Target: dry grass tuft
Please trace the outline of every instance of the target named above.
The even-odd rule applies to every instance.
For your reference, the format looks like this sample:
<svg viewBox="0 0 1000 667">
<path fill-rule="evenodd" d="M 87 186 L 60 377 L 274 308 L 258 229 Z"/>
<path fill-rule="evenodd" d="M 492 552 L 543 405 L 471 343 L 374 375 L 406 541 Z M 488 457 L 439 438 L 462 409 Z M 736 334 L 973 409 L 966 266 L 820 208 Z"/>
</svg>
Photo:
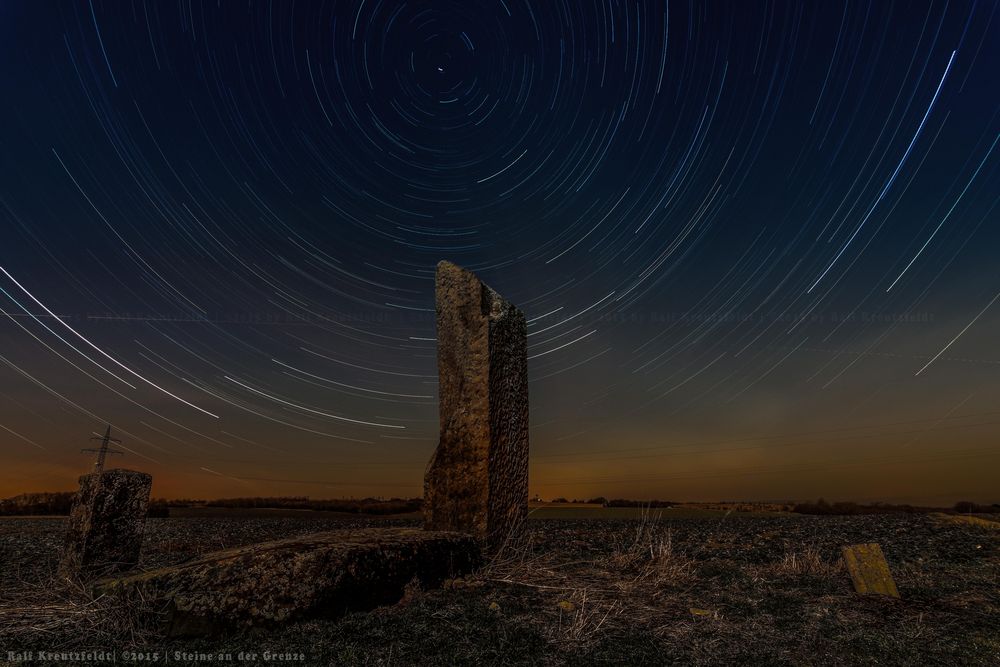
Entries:
<svg viewBox="0 0 1000 667">
<path fill-rule="evenodd" d="M 773 572 L 778 575 L 791 577 L 806 576 L 817 576 L 822 577 L 835 576 L 844 569 L 842 560 L 831 562 L 824 561 L 817 549 L 808 547 L 800 552 L 787 552 L 782 560 L 772 566 Z"/>
<path fill-rule="evenodd" d="M 547 640 L 564 648 L 572 643 L 574 651 L 585 651 L 608 636 L 625 634 L 635 626 L 636 618 L 649 619 L 664 613 L 663 601 L 680 585 L 695 580 L 695 562 L 675 551 L 672 530 L 661 520 L 660 512 L 647 510 L 625 532 L 614 537 L 612 548 L 585 559 L 569 559 L 549 544 L 538 544 L 539 533 L 531 531 L 505 547 L 474 577 L 484 585 L 502 584 L 527 591 L 541 600 L 541 617 L 533 617 L 530 622 L 538 624 Z"/>
<path fill-rule="evenodd" d="M 818 550 L 813 547 L 806 547 L 800 551 L 787 551 L 780 560 L 756 565 L 746 565 L 744 569 L 751 580 L 764 585 L 782 580 L 795 580 L 805 578 L 818 578 L 839 579 L 844 577 L 845 566 L 842 559 L 831 561 L 824 560 Z"/>
<path fill-rule="evenodd" d="M 550 633 L 552 639 L 558 642 L 569 642 L 579 644 L 597 637 L 604 626 L 618 619 L 624 613 L 624 607 L 620 600 L 605 600 L 588 595 L 585 589 L 573 593 L 569 600 L 564 600 L 557 606 L 559 613 L 554 633 Z"/>
<path fill-rule="evenodd" d="M 96 596 L 84 580 L 53 576 L 47 581 L 12 586 L 0 602 L 0 636 L 4 637 L 9 647 L 37 645 L 39 640 L 46 640 L 48 647 L 54 650 L 68 647 L 84 638 L 92 645 L 140 644 L 151 641 L 157 634 L 155 619 L 159 612 L 152 603 L 139 595 L 123 596 L 101 594 Z"/>
<path fill-rule="evenodd" d="M 694 561 L 675 552 L 672 533 L 669 527 L 661 521 L 661 513 L 645 508 L 641 513 L 632 533 L 631 540 L 626 543 L 617 542 L 603 564 L 610 570 L 616 572 L 627 572 L 635 575 L 631 580 L 632 585 L 642 583 L 655 586 L 672 585 L 689 581 L 694 575 Z"/>
</svg>

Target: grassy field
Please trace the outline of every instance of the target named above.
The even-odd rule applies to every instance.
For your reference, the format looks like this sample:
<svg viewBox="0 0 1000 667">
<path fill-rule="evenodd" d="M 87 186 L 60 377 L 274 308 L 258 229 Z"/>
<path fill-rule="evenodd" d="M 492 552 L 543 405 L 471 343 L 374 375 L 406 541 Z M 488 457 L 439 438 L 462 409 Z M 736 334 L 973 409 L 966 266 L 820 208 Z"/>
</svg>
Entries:
<svg viewBox="0 0 1000 667">
<path fill-rule="evenodd" d="M 640 519 L 534 518 L 524 541 L 471 577 L 449 582 L 443 590 L 411 591 L 400 604 L 336 619 L 307 620 L 277 629 L 194 640 L 167 640 L 112 599 L 98 599 L 53 577 L 63 528 L 62 520 L 0 520 L 0 657 L 20 648 L 141 650 L 164 653 L 252 652 L 303 653 L 308 665 L 553 665 L 640 664 L 752 665 L 1000 665 L 1000 529 L 992 516 L 973 521 L 926 515 L 885 515 L 830 517 L 736 513 L 693 516 L 662 509 Z M 184 561 L 207 551 L 320 530 L 377 525 L 417 525 L 414 519 L 243 517 L 149 519 L 141 566 L 148 568 Z M 902 597 L 898 600 L 855 595 L 839 554 L 841 545 L 873 541 L 882 544 Z M 170 664 L 204 664 L 192 660 L 172 659 Z"/>
</svg>

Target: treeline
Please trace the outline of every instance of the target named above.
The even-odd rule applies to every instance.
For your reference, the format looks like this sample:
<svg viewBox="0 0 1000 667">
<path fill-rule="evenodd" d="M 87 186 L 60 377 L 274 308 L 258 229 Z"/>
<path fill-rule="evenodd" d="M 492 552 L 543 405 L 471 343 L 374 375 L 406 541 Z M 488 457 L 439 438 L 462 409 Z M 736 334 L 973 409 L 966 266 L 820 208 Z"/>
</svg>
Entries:
<svg viewBox="0 0 1000 667">
<path fill-rule="evenodd" d="M 565 504 L 596 504 L 603 505 L 608 502 L 606 498 L 602 497 L 597 497 L 589 499 L 575 499 L 569 500 L 564 497 L 559 497 L 548 502 L 558 504 L 560 503 Z"/>
<path fill-rule="evenodd" d="M 0 499 L 0 516 L 31 515 L 69 515 L 76 492 L 43 492 L 41 493 L 28 493 L 5 499 Z"/>
<path fill-rule="evenodd" d="M 940 508 L 923 507 L 906 504 L 892 504 L 879 502 L 868 504 L 863 504 L 847 501 L 842 501 L 830 503 L 821 498 L 814 502 L 796 503 L 791 510 L 796 513 L 815 515 L 852 515 L 875 514 L 919 514 L 940 511 Z"/>
<path fill-rule="evenodd" d="M 154 499 L 150 500 L 148 516 L 153 517 L 167 517 L 171 507 L 255 508 L 330 511 L 370 515 L 385 515 L 418 512 L 422 506 L 422 498 L 313 499 L 302 496 L 287 497 L 252 497 L 209 500 L 179 499 Z M 792 505 L 791 510 L 796 513 L 814 515 L 853 515 L 898 513 L 915 514 L 942 511 L 938 508 L 899 504 L 880 503 L 863 504 L 847 501 L 829 502 L 822 498 L 814 502 L 803 502 Z M 0 499 L 0 516 L 33 515 L 69 515 L 76 492 L 44 492 L 23 494 L 7 499 Z M 552 503 L 589 504 L 612 508 L 666 508 L 680 504 L 673 501 L 653 500 L 609 499 L 598 497 L 585 500 L 555 498 Z M 963 514 L 979 514 L 1000 513 L 1000 503 L 981 504 L 970 501 L 960 501 L 954 505 L 952 511 Z"/>
<path fill-rule="evenodd" d="M 398 514 L 420 511 L 423 499 L 417 498 L 406 499 L 398 498 L 383 499 L 379 498 L 349 499 L 335 499 L 327 500 L 304 497 L 255 497 L 251 498 L 231 498 L 206 501 L 202 505 L 208 507 L 239 508 L 256 508 L 331 511 L 376 515 Z"/>
<path fill-rule="evenodd" d="M 329 511 L 373 515 L 385 515 L 418 512 L 423 502 L 420 498 L 405 499 L 401 498 L 376 498 L 321 500 L 304 497 L 253 497 L 210 500 L 180 499 L 151 499 L 148 510 L 148 516 L 158 518 L 169 517 L 170 508 L 189 507 L 257 508 Z M 77 492 L 46 492 L 23 494 L 7 499 L 0 499 L 0 516 L 31 515 L 39 516 L 52 515 L 68 516 Z"/>
<path fill-rule="evenodd" d="M 679 504 L 673 501 L 653 500 L 647 500 L 611 499 L 602 504 L 606 507 L 647 508 L 667 508 Z"/>
<path fill-rule="evenodd" d="M 75 497 L 77 492 L 47 492 L 23 494 L 5 499 L 0 499 L 0 516 L 69 516 Z M 154 500 L 149 503 L 148 516 L 155 517 L 168 517 L 168 506 L 175 501 Z"/>
<path fill-rule="evenodd" d="M 564 497 L 560 497 L 549 501 L 554 504 L 583 504 L 600 505 L 604 507 L 639 507 L 662 508 L 670 507 L 679 504 L 673 501 L 653 500 L 609 499 L 602 497 L 598 497 L 587 499 L 577 499 L 569 500 Z"/>
</svg>

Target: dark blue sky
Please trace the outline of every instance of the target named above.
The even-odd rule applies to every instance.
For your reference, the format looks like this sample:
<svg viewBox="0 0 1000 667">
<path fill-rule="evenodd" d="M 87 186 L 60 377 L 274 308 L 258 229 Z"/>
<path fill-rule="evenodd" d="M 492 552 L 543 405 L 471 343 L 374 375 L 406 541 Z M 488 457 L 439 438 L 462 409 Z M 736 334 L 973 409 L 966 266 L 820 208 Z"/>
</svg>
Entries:
<svg viewBox="0 0 1000 667">
<path fill-rule="evenodd" d="M 588 2 L 94 2 L 13 2 L 0 5 L 0 122 L 0 299 L 0 443 L 11 462 L 0 474 L 2 491 L 66 487 L 87 464 L 75 451 L 106 420 L 122 431 L 129 465 L 153 472 L 159 495 L 415 495 L 437 434 L 432 268 L 445 258 L 474 270 L 528 315 L 532 413 L 532 494 L 776 499 L 815 496 L 948 501 L 995 492 L 998 372 L 1000 200 L 1000 34 L 996 3 Z"/>
</svg>

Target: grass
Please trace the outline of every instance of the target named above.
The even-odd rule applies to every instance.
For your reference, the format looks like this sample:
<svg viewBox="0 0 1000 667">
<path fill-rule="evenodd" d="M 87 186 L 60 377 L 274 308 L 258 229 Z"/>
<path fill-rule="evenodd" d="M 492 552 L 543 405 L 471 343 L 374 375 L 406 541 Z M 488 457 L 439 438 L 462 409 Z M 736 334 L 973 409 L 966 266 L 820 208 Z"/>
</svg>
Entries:
<svg viewBox="0 0 1000 667">
<path fill-rule="evenodd" d="M 62 526 L 58 521 L 0 521 L 0 553 L 5 565 L 0 586 L 0 649 L 39 645 L 38 637 L 61 647 L 89 648 L 305 652 L 308 664 L 435 665 L 757 664 L 764 665 L 926 664 L 1000 665 L 1000 533 L 991 527 L 918 515 L 871 515 L 846 517 L 715 515 L 711 518 L 675 518 L 674 510 L 652 510 L 626 520 L 533 520 L 522 539 L 510 544 L 476 575 L 448 582 L 440 591 L 411 590 L 400 604 L 340 618 L 306 621 L 263 634 L 247 633 L 212 639 L 166 640 L 135 620 L 143 601 L 115 609 L 108 600 L 88 599 L 85 588 L 51 579 Z M 150 519 L 142 566 L 151 567 L 184 560 L 209 550 L 329 528 L 406 523 L 393 521 L 274 518 L 191 519 Z M 882 545 L 902 596 L 899 600 L 856 596 L 839 554 L 841 545 L 874 541 Z"/>
<path fill-rule="evenodd" d="M 0 648 L 22 648 L 29 645 L 23 641 L 30 638 L 30 645 L 40 649 L 56 651 L 77 646 L 82 637 L 91 645 L 108 647 L 122 644 L 138 646 L 157 641 L 158 633 L 150 602 L 140 598 L 123 599 L 115 597 L 93 595 L 86 583 L 79 580 L 60 577 L 54 574 L 41 581 L 7 583 L 9 589 L 0 601 Z M 11 596 L 11 587 L 16 592 Z"/>
</svg>

